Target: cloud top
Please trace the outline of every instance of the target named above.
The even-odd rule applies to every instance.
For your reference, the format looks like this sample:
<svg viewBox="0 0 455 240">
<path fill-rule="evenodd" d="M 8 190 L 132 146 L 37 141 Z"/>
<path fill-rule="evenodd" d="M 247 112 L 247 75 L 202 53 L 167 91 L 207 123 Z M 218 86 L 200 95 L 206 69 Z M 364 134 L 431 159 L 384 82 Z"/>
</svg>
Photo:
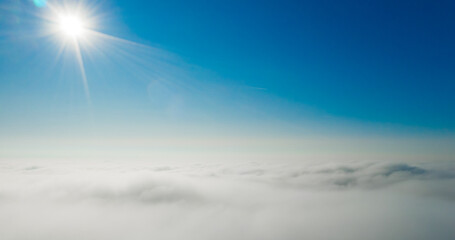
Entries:
<svg viewBox="0 0 455 240">
<path fill-rule="evenodd" d="M 455 221 L 455 177 L 453 164 L 356 162 L 314 164 L 304 163 L 260 163 L 256 162 L 234 163 L 198 163 L 192 162 L 165 165 L 148 162 L 121 161 L 91 162 L 41 162 L 33 164 L 22 162 L 1 162 L 0 167 L 0 233 L 2 239 L 60 239 L 223 239 L 337 239 L 341 238 L 358 239 L 449 239 L 455 235 L 449 225 Z M 428 222 L 428 218 L 438 221 Z"/>
</svg>

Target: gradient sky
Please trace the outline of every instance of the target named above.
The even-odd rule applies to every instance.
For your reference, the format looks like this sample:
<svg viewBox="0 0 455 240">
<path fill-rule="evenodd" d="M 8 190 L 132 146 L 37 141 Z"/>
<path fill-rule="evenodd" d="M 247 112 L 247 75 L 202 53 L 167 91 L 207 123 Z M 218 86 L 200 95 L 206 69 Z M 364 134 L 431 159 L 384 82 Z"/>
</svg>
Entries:
<svg viewBox="0 0 455 240">
<path fill-rule="evenodd" d="M 143 139 L 161 137 L 210 135 L 218 137 L 284 136 L 299 139 L 315 135 L 339 141 L 358 137 L 375 142 L 385 142 L 383 135 L 407 139 L 422 138 L 416 146 L 428 146 L 425 141 L 447 152 L 453 144 L 453 133 L 455 129 L 455 72 L 453 67 L 455 63 L 455 3 L 451 1 L 203 1 L 123 1 L 85 2 L 93 30 L 131 41 L 98 38 L 88 39 L 86 44 L 80 44 L 91 98 L 86 97 L 74 49 L 67 46 L 59 56 L 59 48 L 63 41 L 61 35 L 45 35 L 51 2 L 15 0 L 2 3 L 0 22 L 0 77 L 0 127 L 3 143 L 15 138 L 18 146 L 23 138 L 68 137 L 82 139 L 122 137 Z M 355 150 L 357 139 L 349 149 Z M 410 153 L 419 147 L 410 147 Z"/>
<path fill-rule="evenodd" d="M 0 4 L 0 240 L 31 239 L 188 240 L 258 240 L 331 239 L 374 240 L 394 239 L 407 240 L 455 239 L 455 81 L 455 1 L 387 0 L 300 0 L 296 1 L 240 0 L 2 0 Z M 85 26 L 74 32 L 74 14 Z"/>
<path fill-rule="evenodd" d="M 453 42 L 455 38 L 454 17 L 455 2 L 451 1 L 342 1 L 164 1 L 117 2 L 123 13 L 134 12 L 123 17 L 124 22 L 139 36 L 178 54 L 191 63 L 211 70 L 235 83 L 264 88 L 270 93 L 296 103 L 300 103 L 337 116 L 375 122 L 386 122 L 437 129 L 453 129 L 455 121 L 454 74 L 453 70 L 455 49 Z"/>
</svg>

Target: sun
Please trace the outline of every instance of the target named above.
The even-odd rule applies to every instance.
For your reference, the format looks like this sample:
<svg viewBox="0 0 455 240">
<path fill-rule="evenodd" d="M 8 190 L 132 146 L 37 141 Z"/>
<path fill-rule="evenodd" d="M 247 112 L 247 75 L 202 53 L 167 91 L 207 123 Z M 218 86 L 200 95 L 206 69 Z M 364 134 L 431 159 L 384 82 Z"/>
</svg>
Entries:
<svg viewBox="0 0 455 240">
<path fill-rule="evenodd" d="M 72 15 L 62 15 L 64 16 L 60 16 L 59 23 L 60 30 L 66 35 L 73 38 L 76 38 L 82 35 L 84 31 L 84 26 L 83 22 L 79 17 Z"/>
</svg>

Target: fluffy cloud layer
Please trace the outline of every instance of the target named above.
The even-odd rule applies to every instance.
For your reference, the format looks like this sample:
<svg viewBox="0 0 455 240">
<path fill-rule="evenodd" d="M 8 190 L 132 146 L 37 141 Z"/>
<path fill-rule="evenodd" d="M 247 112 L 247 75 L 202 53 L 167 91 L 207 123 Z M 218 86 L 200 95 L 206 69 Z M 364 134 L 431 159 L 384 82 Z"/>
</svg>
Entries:
<svg viewBox="0 0 455 240">
<path fill-rule="evenodd" d="M 182 163 L 166 165 L 149 162 L 118 161 L 90 162 L 22 162 L 2 161 L 0 167 L 0 239 L 197 239 L 386 239 L 453 239 L 455 235 L 452 225 L 455 221 L 455 170 L 453 163 L 440 164 L 378 163 L 353 162 L 325 164 L 305 163 L 259 163 L 255 162 L 239 163 Z"/>
</svg>

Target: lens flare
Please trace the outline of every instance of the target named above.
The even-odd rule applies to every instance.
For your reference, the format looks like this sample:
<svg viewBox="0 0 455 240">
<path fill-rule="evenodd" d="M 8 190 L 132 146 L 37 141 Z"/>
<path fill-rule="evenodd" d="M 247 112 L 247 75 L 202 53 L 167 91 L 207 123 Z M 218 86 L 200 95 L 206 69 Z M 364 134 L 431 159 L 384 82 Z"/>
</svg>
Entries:
<svg viewBox="0 0 455 240">
<path fill-rule="evenodd" d="M 47 0 L 33 0 L 33 2 L 37 8 L 38 7 L 41 8 L 46 6 L 46 4 Z"/>
</svg>

